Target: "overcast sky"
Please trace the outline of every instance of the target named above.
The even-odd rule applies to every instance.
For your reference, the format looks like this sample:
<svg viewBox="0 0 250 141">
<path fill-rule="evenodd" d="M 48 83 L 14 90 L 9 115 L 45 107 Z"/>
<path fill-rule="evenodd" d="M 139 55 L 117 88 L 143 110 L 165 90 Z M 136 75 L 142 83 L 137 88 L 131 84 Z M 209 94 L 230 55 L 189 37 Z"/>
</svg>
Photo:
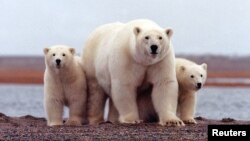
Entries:
<svg viewBox="0 0 250 141">
<path fill-rule="evenodd" d="M 250 55 L 250 0 L 170 0 L 81 0 L 0 0 L 0 55 L 43 55 L 42 48 L 56 44 L 66 44 L 76 48 L 78 53 L 81 52 L 84 43 L 89 33 L 96 27 L 102 24 L 119 21 L 124 22 L 139 18 L 147 18 L 153 20 L 163 27 L 172 27 L 174 31 L 173 42 L 176 53 L 193 54 L 203 54 L 208 53 L 213 54 L 236 55 Z"/>
</svg>

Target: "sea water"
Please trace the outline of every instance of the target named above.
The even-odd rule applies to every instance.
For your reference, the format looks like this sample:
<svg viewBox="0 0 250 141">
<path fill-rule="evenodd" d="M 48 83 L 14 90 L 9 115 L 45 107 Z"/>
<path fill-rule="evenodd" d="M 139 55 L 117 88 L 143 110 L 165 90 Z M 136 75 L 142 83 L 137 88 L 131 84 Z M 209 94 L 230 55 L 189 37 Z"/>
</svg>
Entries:
<svg viewBox="0 0 250 141">
<path fill-rule="evenodd" d="M 250 120 L 250 111 L 249 113 L 250 105 L 250 88 L 246 87 L 205 87 L 197 92 L 198 100 L 197 98 L 196 116 L 201 116 L 206 118 L 215 119 L 227 118 L 228 117 L 237 119 L 242 120 Z M 28 85 L 0 84 L 0 112 L 5 114 L 9 116 L 19 116 L 30 115 L 38 117 L 44 117 L 45 115 L 43 104 L 43 85 Z M 64 117 L 68 117 L 68 109 L 65 109 Z"/>
</svg>

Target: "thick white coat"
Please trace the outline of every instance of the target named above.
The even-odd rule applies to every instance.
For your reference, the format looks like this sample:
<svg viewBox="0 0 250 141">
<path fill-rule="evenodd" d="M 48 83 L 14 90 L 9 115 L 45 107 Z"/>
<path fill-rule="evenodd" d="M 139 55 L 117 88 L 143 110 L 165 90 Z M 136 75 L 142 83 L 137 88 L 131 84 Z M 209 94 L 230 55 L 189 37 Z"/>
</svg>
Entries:
<svg viewBox="0 0 250 141">
<path fill-rule="evenodd" d="M 44 75 L 44 105 L 45 111 L 47 115 L 47 124 L 50 126 L 59 125 L 63 125 L 63 110 L 64 106 L 69 106 L 69 117 L 65 124 L 70 125 L 81 125 L 85 117 L 86 109 L 87 92 L 86 84 L 86 80 L 85 76 L 80 57 L 74 55 L 75 51 L 74 49 L 63 45 L 56 45 L 49 48 L 44 49 L 46 69 Z M 60 60 L 60 63 L 58 65 L 56 60 Z"/>
<path fill-rule="evenodd" d="M 172 30 L 168 28 L 164 29 L 159 26 L 151 20 L 140 19 L 142 20 L 136 20 L 126 23 L 112 23 L 98 27 L 94 32 L 92 32 L 87 40 L 83 50 L 82 59 L 84 62 L 89 92 L 88 105 L 88 119 L 91 125 L 103 121 L 103 111 L 105 102 L 107 96 L 111 98 L 111 105 L 114 105 L 113 110 L 117 110 L 119 114 L 119 121 L 122 123 L 136 123 L 140 121 L 138 113 L 138 109 L 136 101 L 137 93 L 137 88 L 143 85 L 149 83 L 153 85 L 152 100 L 157 113 L 159 116 L 161 125 L 170 124 L 181 125 L 183 124 L 176 114 L 178 91 L 178 87 L 177 80 L 175 76 L 175 62 L 174 51 L 170 41 L 172 34 Z M 158 49 L 153 55 L 152 53 L 151 45 L 157 45 Z"/>
</svg>

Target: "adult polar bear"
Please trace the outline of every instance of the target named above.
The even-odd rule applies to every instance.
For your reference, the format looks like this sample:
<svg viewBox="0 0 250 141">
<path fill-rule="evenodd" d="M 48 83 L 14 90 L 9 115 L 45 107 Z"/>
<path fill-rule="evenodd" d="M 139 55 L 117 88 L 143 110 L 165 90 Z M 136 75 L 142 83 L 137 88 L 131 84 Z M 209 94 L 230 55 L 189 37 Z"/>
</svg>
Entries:
<svg viewBox="0 0 250 141">
<path fill-rule="evenodd" d="M 111 102 L 113 102 L 115 107 L 118 111 L 119 115 L 119 121 L 122 123 L 135 123 L 140 122 L 136 100 L 137 94 L 137 88 L 145 84 L 149 83 L 153 85 L 152 99 L 154 107 L 159 117 L 159 124 L 164 125 L 183 125 L 183 122 L 176 116 L 178 85 L 176 78 L 174 54 L 170 39 L 173 33 L 172 29 L 163 29 L 152 21 L 144 19 L 140 19 L 125 23 L 114 23 L 108 24 L 98 27 L 95 31 L 91 33 L 84 47 L 82 57 L 86 73 L 88 89 L 88 119 L 90 124 L 97 124 L 103 121 L 104 106 L 107 96 L 111 98 Z"/>
</svg>

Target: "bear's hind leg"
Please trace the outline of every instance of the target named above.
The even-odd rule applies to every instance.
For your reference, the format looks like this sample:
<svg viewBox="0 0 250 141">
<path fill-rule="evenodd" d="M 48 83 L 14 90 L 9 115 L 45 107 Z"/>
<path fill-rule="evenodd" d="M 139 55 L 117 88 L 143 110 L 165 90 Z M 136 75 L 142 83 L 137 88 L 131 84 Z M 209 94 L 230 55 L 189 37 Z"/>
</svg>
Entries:
<svg viewBox="0 0 250 141">
<path fill-rule="evenodd" d="M 93 125 L 94 124 L 98 124 L 102 122 L 104 122 L 104 110 L 105 104 L 107 97 L 103 89 L 101 88 L 96 79 L 91 79 L 90 81 L 89 79 L 87 83 L 88 87 L 88 92 L 87 109 L 87 115 L 89 124 Z"/>
<path fill-rule="evenodd" d="M 117 109 L 115 107 L 113 102 L 111 98 L 109 100 L 109 106 L 108 121 L 109 121 L 113 123 L 117 123 L 118 121 L 119 115 Z"/>
</svg>

